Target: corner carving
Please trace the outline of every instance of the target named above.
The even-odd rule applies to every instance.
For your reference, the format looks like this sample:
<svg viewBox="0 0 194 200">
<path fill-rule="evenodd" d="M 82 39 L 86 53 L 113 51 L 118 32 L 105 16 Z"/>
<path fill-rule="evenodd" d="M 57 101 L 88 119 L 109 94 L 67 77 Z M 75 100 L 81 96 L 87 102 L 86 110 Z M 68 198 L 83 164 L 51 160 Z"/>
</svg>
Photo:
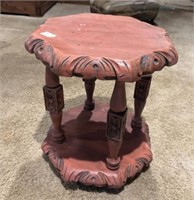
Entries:
<svg viewBox="0 0 194 200">
<path fill-rule="evenodd" d="M 169 47 L 171 48 L 164 51 L 156 51 L 151 54 L 145 55 L 141 57 L 140 62 L 140 67 L 143 73 L 143 75 L 152 74 L 153 72 L 162 70 L 165 66 L 171 66 L 177 63 L 178 59 L 178 55 L 174 47 Z"/>
<path fill-rule="evenodd" d="M 40 39 L 35 39 L 32 37 L 30 37 L 25 43 L 25 47 L 28 52 L 32 54 L 33 53 L 35 54 L 36 58 L 40 60 L 46 65 L 52 69 L 54 64 L 55 58 L 56 57 L 54 51 L 53 47 L 50 45 L 46 44 L 44 40 Z"/>
</svg>

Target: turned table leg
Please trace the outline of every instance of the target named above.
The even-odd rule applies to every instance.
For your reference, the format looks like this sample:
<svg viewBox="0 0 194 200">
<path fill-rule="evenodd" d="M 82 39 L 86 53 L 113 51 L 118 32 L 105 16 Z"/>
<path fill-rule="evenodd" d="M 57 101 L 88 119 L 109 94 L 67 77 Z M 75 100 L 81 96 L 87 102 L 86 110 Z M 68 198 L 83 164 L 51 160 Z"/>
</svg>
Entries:
<svg viewBox="0 0 194 200">
<path fill-rule="evenodd" d="M 86 93 L 87 98 L 86 99 L 84 107 L 84 109 L 89 110 L 93 110 L 95 106 L 95 102 L 93 98 L 93 94 L 95 87 L 95 83 L 96 79 L 94 78 L 92 79 L 83 79 L 85 87 Z"/>
<path fill-rule="evenodd" d="M 152 76 L 150 75 L 143 77 L 138 81 L 136 82 L 134 94 L 134 100 L 135 98 L 134 105 L 134 117 L 133 117 L 131 126 L 133 127 L 140 128 L 142 127 L 142 119 L 141 115 L 145 106 L 147 97 L 148 97 L 150 87 Z"/>
<path fill-rule="evenodd" d="M 46 110 L 50 112 L 50 117 L 53 125 L 53 129 L 51 133 L 55 142 L 60 143 L 65 139 L 65 136 L 63 131 L 61 128 L 62 114 L 62 110 L 64 107 L 63 91 L 63 87 L 59 82 L 59 77 L 53 73 L 51 71 L 47 66 L 46 68 L 46 75 L 45 80 L 46 78 L 46 84 L 43 88 L 45 102 L 45 106 Z"/>
<path fill-rule="evenodd" d="M 109 155 L 107 159 L 106 160 L 106 164 L 109 169 L 114 170 L 118 169 L 120 161 L 119 152 L 123 139 L 123 134 L 125 130 L 126 119 L 127 115 L 126 97 L 125 86 L 125 82 L 122 82 L 116 81 L 110 103 L 110 108 L 107 115 L 107 130 L 106 134 L 108 139 Z"/>
</svg>

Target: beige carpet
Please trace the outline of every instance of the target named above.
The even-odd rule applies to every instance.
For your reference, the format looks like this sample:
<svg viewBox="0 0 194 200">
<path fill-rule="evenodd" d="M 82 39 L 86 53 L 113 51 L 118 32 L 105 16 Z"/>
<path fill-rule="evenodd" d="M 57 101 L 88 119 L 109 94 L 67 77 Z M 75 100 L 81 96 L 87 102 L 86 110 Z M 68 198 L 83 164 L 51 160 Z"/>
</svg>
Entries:
<svg viewBox="0 0 194 200">
<path fill-rule="evenodd" d="M 25 40 L 32 31 L 48 17 L 80 12 L 89 12 L 88 6 L 64 5 L 57 4 L 42 18 L 36 18 L 20 16 L 1 15 L 0 40 L 1 53 L 0 70 L 1 87 L 0 118 L 0 200 L 7 200 L 85 200 L 89 199 L 102 200 L 108 199 L 121 200 L 190 200 L 194 199 L 194 142 L 193 138 L 194 130 L 194 94 L 193 90 L 194 82 L 194 46 L 192 13 L 188 12 L 168 10 L 161 10 L 156 20 L 159 25 L 167 30 L 179 53 L 179 64 L 170 68 L 165 68 L 162 72 L 155 73 L 146 107 L 143 114 L 149 124 L 152 147 L 154 155 L 154 159 L 149 170 L 143 174 L 131 184 L 126 185 L 123 190 L 116 192 L 104 189 L 98 189 L 91 187 L 86 187 L 76 184 L 69 185 L 61 183 L 60 179 L 54 174 L 49 165 L 43 158 L 40 146 L 44 138 L 51 123 L 47 113 L 45 112 L 42 91 L 42 87 L 44 84 L 44 67 L 33 55 L 29 55 L 25 50 L 23 45 Z M 85 94 L 82 81 L 74 78 L 61 79 L 64 86 L 65 101 L 66 105 L 65 110 L 78 105 L 82 104 L 85 98 Z M 97 81 L 95 93 L 95 99 L 99 102 L 108 102 L 110 98 L 114 82 L 108 81 Z M 133 84 L 127 84 L 127 92 L 128 106 L 133 109 Z"/>
</svg>

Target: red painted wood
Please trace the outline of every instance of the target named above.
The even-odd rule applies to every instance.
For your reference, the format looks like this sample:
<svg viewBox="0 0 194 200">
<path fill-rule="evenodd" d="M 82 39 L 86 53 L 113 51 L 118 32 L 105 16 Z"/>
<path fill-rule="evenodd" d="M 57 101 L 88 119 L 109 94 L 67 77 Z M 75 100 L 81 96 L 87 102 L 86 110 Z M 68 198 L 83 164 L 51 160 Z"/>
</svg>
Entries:
<svg viewBox="0 0 194 200">
<path fill-rule="evenodd" d="M 133 178 L 142 171 L 144 167 L 148 167 L 150 162 L 152 161 L 152 155 L 150 146 L 148 125 L 143 121 L 141 129 L 132 129 L 130 125 L 133 114 L 131 113 L 128 114 L 127 123 L 122 146 L 120 153 L 121 160 L 119 169 L 115 170 L 109 170 L 106 166 L 106 158 L 108 151 L 107 141 L 105 136 L 106 122 L 106 117 L 109 106 L 105 105 L 97 105 L 96 107 L 95 112 L 84 110 L 82 106 L 77 107 L 63 113 L 63 120 L 62 125 L 66 138 L 66 142 L 59 144 L 54 142 L 51 136 L 52 128 L 54 127 L 51 127 L 47 137 L 42 145 L 43 152 L 48 155 L 50 161 L 60 174 L 63 180 L 67 182 L 80 182 L 87 185 L 94 185 L 100 187 L 120 188 L 125 184 L 128 178 Z"/>
<path fill-rule="evenodd" d="M 78 15 L 74 15 L 49 19 L 39 28 L 38 28 L 26 42 L 26 48 L 30 53 L 34 53 L 38 58 L 47 63 L 51 67 L 53 72 L 63 76 L 76 76 L 85 78 L 112 79 L 116 79 L 122 81 L 132 82 L 140 79 L 143 74 L 153 73 L 155 71 L 160 70 L 166 65 L 170 66 L 176 63 L 178 59 L 177 53 L 164 29 L 159 28 L 129 17 L 94 14 L 80 14 Z M 51 33 L 53 37 L 49 37 L 42 35 L 46 32 Z"/>
<path fill-rule="evenodd" d="M 92 14 L 81 14 L 75 15 L 48 19 L 45 23 L 36 30 L 26 42 L 25 46 L 28 51 L 32 53 L 46 65 L 46 85 L 44 88 L 46 107 L 49 112 L 53 124 L 42 146 L 44 153 L 48 155 L 50 161 L 59 172 L 65 181 L 81 182 L 87 185 L 105 186 L 118 188 L 125 184 L 128 178 L 133 178 L 147 166 L 148 166 L 152 159 L 152 153 L 150 147 L 148 128 L 141 116 L 149 91 L 151 80 L 151 74 L 156 71 L 160 70 L 164 67 L 174 65 L 178 60 L 178 55 L 169 38 L 167 33 L 162 29 L 139 21 L 133 18 L 119 16 Z M 64 76 L 69 77 L 73 76 L 82 77 L 85 82 L 86 96 L 85 106 L 73 109 L 62 114 L 63 102 L 62 93 L 62 87 L 59 82 L 59 76 Z M 116 80 L 110 103 L 110 107 L 96 105 L 93 96 L 96 79 L 107 80 Z M 134 98 L 135 114 L 131 113 L 127 114 L 127 110 L 125 88 L 125 82 L 133 82 L 136 81 Z"/>
</svg>

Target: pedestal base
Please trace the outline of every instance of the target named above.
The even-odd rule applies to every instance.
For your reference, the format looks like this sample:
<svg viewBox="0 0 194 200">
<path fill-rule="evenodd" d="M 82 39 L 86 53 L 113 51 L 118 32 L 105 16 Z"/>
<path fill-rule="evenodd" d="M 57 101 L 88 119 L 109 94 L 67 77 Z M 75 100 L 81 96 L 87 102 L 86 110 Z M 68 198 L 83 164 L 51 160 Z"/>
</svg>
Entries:
<svg viewBox="0 0 194 200">
<path fill-rule="evenodd" d="M 120 152 L 120 156 L 121 160 L 119 169 L 115 170 L 116 171 L 110 170 L 106 167 L 106 159 L 108 155 L 108 148 L 107 139 L 105 135 L 107 114 L 109 107 L 108 105 L 96 105 L 95 110 L 91 111 L 83 110 L 83 106 L 77 107 L 63 113 L 62 128 L 65 132 L 66 141 L 60 144 L 54 142 L 51 134 L 52 127 L 51 127 L 45 140 L 42 145 L 42 149 L 45 154 L 47 154 L 50 161 L 59 172 L 62 178 L 66 182 L 80 182 L 86 185 L 94 185 L 98 187 L 103 187 L 107 186 L 111 188 L 120 188 L 125 184 L 128 178 L 132 179 L 146 167 L 147 167 L 152 160 L 152 155 L 150 147 L 148 126 L 143 121 L 141 129 L 131 128 L 131 121 L 133 114 L 129 112 L 127 117 L 126 130 L 124 134 L 123 143 Z"/>
</svg>

